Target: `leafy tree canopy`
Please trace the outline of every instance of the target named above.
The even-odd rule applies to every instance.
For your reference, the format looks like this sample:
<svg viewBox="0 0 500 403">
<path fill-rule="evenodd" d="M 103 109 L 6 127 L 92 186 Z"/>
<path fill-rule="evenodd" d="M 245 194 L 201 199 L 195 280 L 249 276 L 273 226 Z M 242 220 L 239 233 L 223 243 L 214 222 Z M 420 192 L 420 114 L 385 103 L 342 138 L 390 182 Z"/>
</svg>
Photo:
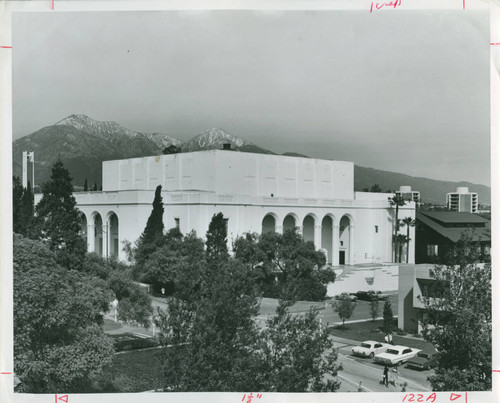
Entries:
<svg viewBox="0 0 500 403">
<path fill-rule="evenodd" d="M 83 273 L 61 267 L 55 254 L 40 242 L 14 235 L 14 332 L 16 336 L 14 342 L 14 361 L 16 374 L 22 382 L 20 386 L 21 391 L 34 393 L 73 392 L 84 390 L 91 377 L 98 375 L 105 364 L 110 363 L 114 355 L 113 342 L 102 332 L 102 312 L 107 311 L 112 294 L 102 279 L 87 276 Z"/>
<path fill-rule="evenodd" d="M 249 267 L 253 272 L 257 282 L 261 284 L 264 296 L 277 297 L 287 300 L 322 300 L 326 294 L 326 284 L 335 280 L 335 272 L 330 268 L 324 267 L 326 259 L 323 253 L 315 250 L 313 242 L 304 242 L 301 236 L 296 231 L 290 230 L 282 234 L 269 232 L 261 235 L 247 234 L 236 239 L 234 245 L 235 257 Z M 278 283 L 274 284 L 277 276 Z"/>
<path fill-rule="evenodd" d="M 438 365 L 434 374 L 429 378 L 434 390 L 442 391 L 447 390 L 491 390 L 492 384 L 491 359 L 492 361 L 491 263 L 479 264 L 481 253 L 479 245 L 472 241 L 471 234 L 465 233 L 447 257 L 447 265 L 437 266 L 429 273 L 435 281 L 434 287 L 423 298 L 425 308 L 423 317 L 424 337 L 433 343 L 438 351 Z"/>
</svg>

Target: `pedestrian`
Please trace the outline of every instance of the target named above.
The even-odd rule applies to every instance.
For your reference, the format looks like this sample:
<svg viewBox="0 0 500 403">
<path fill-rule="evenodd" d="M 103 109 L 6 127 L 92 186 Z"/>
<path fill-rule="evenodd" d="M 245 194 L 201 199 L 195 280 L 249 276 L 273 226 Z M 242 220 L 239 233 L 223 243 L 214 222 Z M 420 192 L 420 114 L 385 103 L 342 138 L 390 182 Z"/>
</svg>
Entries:
<svg viewBox="0 0 500 403">
<path fill-rule="evenodd" d="M 393 342 L 392 333 L 389 333 L 388 336 L 389 344 L 393 345 Z"/>
<path fill-rule="evenodd" d="M 383 383 L 387 388 L 388 386 L 388 379 L 389 369 L 387 365 L 384 366 L 383 375 Z"/>
<path fill-rule="evenodd" d="M 384 338 L 385 342 L 388 343 L 389 343 L 389 335 L 388 332 Z"/>
</svg>

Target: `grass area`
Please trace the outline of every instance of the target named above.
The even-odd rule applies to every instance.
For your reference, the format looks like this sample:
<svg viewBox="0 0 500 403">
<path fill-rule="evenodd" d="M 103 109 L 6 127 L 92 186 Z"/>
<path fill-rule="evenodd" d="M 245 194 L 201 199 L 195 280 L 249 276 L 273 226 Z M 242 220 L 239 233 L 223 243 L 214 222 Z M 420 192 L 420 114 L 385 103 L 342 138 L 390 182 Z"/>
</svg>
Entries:
<svg viewBox="0 0 500 403">
<path fill-rule="evenodd" d="M 107 331 L 119 329 L 123 326 L 119 323 L 116 323 L 112 320 L 108 319 L 104 319 L 104 324 L 103 328 L 105 332 Z"/>
<path fill-rule="evenodd" d="M 354 323 L 343 325 L 334 326 L 328 328 L 329 333 L 338 337 L 360 341 L 360 342 L 370 340 L 384 342 L 385 333 L 379 329 L 383 324 L 383 320 L 378 320 L 374 322 L 372 321 Z M 393 343 L 419 349 L 426 349 L 424 350 L 432 349 L 432 344 L 429 342 L 422 339 L 417 339 L 400 336 L 393 332 Z"/>
<path fill-rule="evenodd" d="M 94 385 L 94 391 L 97 393 L 119 393 L 138 392 L 159 389 L 162 387 L 162 373 L 159 361 L 157 357 L 159 350 L 147 350 L 145 351 L 133 351 L 116 355 L 112 363 L 105 368 L 101 377 Z"/>
<path fill-rule="evenodd" d="M 315 306 L 319 309 L 325 309 L 325 302 L 300 301 L 289 308 L 290 312 L 298 313 L 299 312 L 308 312 L 311 307 Z M 275 314 L 275 311 L 278 304 L 278 300 L 271 298 L 262 298 L 261 301 L 259 312 L 260 315 L 264 315 Z"/>
</svg>

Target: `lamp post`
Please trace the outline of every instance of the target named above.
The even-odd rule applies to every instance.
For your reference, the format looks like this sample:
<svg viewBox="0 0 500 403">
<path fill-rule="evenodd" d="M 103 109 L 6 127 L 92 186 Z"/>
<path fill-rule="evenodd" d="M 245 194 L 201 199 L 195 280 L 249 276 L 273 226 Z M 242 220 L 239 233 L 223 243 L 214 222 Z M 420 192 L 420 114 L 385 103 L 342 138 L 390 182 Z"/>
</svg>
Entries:
<svg viewBox="0 0 500 403">
<path fill-rule="evenodd" d="M 117 312 L 118 300 L 115 298 L 112 302 L 112 304 L 115 310 L 115 315 L 114 320 L 116 324 L 117 322 Z"/>
</svg>

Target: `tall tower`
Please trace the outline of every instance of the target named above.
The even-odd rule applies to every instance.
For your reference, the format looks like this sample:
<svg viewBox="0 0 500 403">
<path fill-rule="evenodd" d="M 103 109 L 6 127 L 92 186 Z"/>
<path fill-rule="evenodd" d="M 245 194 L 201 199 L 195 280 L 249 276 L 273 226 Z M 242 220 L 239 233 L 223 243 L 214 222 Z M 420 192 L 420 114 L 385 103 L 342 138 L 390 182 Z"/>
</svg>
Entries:
<svg viewBox="0 0 500 403">
<path fill-rule="evenodd" d="M 478 209 L 478 193 L 469 192 L 468 187 L 458 187 L 456 192 L 447 193 L 446 201 L 447 203 L 447 208 L 452 211 L 460 212 L 464 212 L 477 213 Z"/>
<path fill-rule="evenodd" d="M 31 152 L 23 151 L 22 170 L 22 182 L 23 188 L 27 188 L 28 174 L 28 162 L 32 162 L 32 180 L 31 184 L 34 191 L 34 152 Z"/>
</svg>

